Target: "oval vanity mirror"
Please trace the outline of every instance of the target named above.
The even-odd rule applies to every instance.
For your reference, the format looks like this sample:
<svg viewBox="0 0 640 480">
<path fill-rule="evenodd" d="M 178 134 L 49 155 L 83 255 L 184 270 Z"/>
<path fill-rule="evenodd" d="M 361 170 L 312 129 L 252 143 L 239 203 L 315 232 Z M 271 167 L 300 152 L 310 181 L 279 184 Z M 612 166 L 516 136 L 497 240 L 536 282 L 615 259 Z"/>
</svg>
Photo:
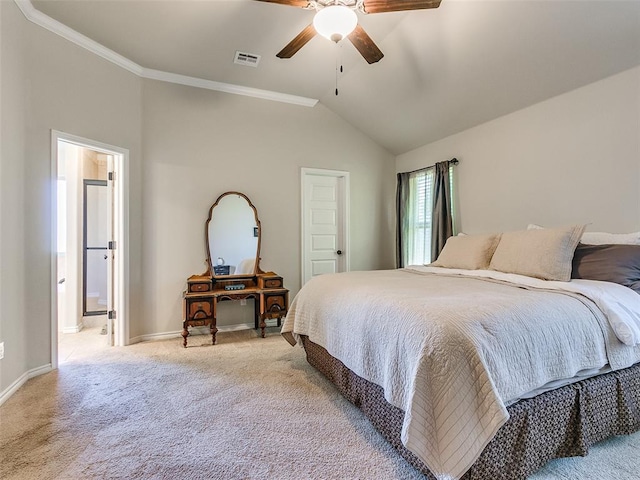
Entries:
<svg viewBox="0 0 640 480">
<path fill-rule="evenodd" d="M 219 196 L 215 203 L 211 206 L 205 228 L 208 266 L 210 275 L 215 277 L 234 276 L 252 276 L 259 273 L 260 245 L 260 224 L 256 209 L 246 195 L 238 192 L 226 192 Z"/>
</svg>

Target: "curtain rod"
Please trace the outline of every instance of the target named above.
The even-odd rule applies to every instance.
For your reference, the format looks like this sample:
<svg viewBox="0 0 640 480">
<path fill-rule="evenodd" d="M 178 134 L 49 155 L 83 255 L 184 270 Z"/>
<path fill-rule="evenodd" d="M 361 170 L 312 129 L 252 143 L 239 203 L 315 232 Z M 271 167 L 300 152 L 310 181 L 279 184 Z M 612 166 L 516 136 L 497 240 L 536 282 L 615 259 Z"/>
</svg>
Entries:
<svg viewBox="0 0 640 480">
<path fill-rule="evenodd" d="M 400 172 L 403 173 L 410 173 L 408 174 L 414 173 L 427 169 L 431 168 L 435 166 L 435 164 L 430 166 L 420 168 L 412 171 L 406 172 Z M 459 162 L 459 160 L 455 157 L 448 161 L 452 164 L 456 166 Z"/>
</svg>

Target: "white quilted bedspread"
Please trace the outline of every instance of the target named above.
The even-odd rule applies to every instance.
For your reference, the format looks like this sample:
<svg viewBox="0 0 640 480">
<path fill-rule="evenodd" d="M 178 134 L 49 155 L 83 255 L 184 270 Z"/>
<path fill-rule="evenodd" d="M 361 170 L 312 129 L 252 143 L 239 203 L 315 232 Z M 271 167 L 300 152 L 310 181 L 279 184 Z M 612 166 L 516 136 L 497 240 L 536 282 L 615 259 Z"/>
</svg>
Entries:
<svg viewBox="0 0 640 480">
<path fill-rule="evenodd" d="M 412 267 L 407 269 L 326 275 L 313 278 L 294 298 L 282 329 L 283 336 L 294 345 L 302 334 L 323 347 L 358 375 L 384 388 L 386 401 L 406 412 L 401 437 L 405 446 L 420 458 L 440 480 L 456 479 L 465 473 L 509 416 L 504 404 L 553 380 L 569 378 L 584 370 L 600 368 L 608 364 L 615 369 L 628 366 L 640 360 L 640 347 L 626 346 L 617 339 L 606 314 L 608 295 L 600 295 L 595 302 L 586 298 L 590 286 L 578 286 L 578 291 L 560 291 L 563 282 L 548 282 L 497 272 L 468 276 L 468 272 L 426 267 Z M 598 291 L 606 290 L 611 298 L 627 298 L 626 287 L 593 281 Z M 623 317 L 625 309 L 640 318 L 640 300 L 635 306 L 614 309 Z"/>
</svg>

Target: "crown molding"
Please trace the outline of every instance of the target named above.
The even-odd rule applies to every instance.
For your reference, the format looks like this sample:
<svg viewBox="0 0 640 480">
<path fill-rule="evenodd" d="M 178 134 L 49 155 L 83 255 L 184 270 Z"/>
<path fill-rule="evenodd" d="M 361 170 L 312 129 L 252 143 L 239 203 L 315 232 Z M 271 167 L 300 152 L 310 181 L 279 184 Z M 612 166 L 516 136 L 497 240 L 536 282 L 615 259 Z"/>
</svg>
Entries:
<svg viewBox="0 0 640 480">
<path fill-rule="evenodd" d="M 27 20 L 83 48 L 120 67 L 142 78 L 157 80 L 177 84 L 263 99 L 309 107 L 315 106 L 319 100 L 315 99 L 237 85 L 219 82 L 146 68 L 121 55 L 50 17 L 35 8 L 29 0 L 13 0 Z"/>
<path fill-rule="evenodd" d="M 144 68 L 141 76 L 148 79 L 157 80 L 177 84 L 246 96 L 309 107 L 314 107 L 319 100 L 315 99 L 248 87 L 225 83 L 156 70 Z"/>
</svg>

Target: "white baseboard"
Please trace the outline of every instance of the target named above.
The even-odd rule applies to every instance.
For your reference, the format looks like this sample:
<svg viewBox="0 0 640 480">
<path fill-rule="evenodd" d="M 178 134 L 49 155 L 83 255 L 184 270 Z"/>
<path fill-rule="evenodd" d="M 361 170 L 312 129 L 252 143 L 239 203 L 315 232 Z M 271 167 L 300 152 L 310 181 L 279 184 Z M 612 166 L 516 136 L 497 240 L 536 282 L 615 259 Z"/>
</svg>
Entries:
<svg viewBox="0 0 640 480">
<path fill-rule="evenodd" d="M 7 400 L 28 380 L 35 377 L 49 372 L 53 370 L 51 364 L 49 364 L 30 370 L 25 373 L 14 382 L 6 389 L 0 394 L 0 406 Z"/>
<path fill-rule="evenodd" d="M 254 324 L 252 323 L 246 323 L 244 324 L 239 324 L 227 325 L 218 327 L 218 331 L 221 332 L 227 332 L 245 330 L 254 328 Z M 207 333 L 208 329 L 206 327 L 202 329 L 204 331 L 201 333 Z"/>
<path fill-rule="evenodd" d="M 130 338 L 128 345 L 130 345 L 142 342 L 151 341 L 157 341 L 170 339 L 175 338 L 180 335 L 180 332 L 164 332 L 166 333 L 150 334 L 142 335 L 135 337 Z"/>
<path fill-rule="evenodd" d="M 133 344 L 148 341 L 155 341 L 173 339 L 181 336 L 182 330 L 177 331 L 143 335 L 131 338 L 129 344 Z M 253 323 L 245 323 L 241 324 L 237 324 L 218 326 L 218 333 L 237 331 L 251 329 L 255 328 Z M 210 331 L 208 326 L 202 327 L 190 327 L 190 333 L 193 334 L 208 335 Z M 277 321 L 278 320 L 270 319 L 266 321 L 267 326 L 275 326 Z"/>
<path fill-rule="evenodd" d="M 81 321 L 81 323 L 75 326 L 69 327 L 63 327 L 61 331 L 65 334 L 75 333 L 79 333 L 84 327 L 84 325 Z"/>
</svg>

